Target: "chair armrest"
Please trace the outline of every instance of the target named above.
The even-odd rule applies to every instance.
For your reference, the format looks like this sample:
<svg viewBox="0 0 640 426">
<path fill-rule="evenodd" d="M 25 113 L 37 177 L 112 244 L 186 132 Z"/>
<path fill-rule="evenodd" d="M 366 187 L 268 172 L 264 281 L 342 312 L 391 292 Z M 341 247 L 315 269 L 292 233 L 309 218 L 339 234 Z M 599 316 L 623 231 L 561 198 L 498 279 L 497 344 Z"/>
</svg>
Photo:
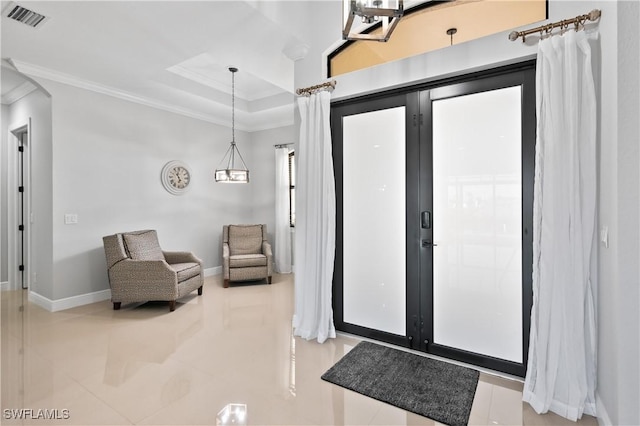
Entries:
<svg viewBox="0 0 640 426">
<path fill-rule="evenodd" d="M 223 251 L 223 279 L 228 280 L 230 275 L 229 269 L 230 253 L 230 249 L 228 243 L 223 243 L 222 247 Z"/>
<path fill-rule="evenodd" d="M 270 243 L 266 241 L 263 241 L 262 246 L 262 253 L 268 257 L 271 258 L 272 256 L 272 249 Z"/>
<path fill-rule="evenodd" d="M 167 263 L 169 264 L 184 263 L 195 263 L 202 264 L 202 260 L 200 259 L 192 253 L 183 251 L 173 252 L 163 251 L 163 254 Z"/>
<path fill-rule="evenodd" d="M 171 269 L 166 261 L 158 260 L 151 261 L 126 259 L 119 262 L 109 269 L 109 278 L 112 294 L 112 300 L 125 301 L 131 299 L 133 294 L 138 299 L 141 294 L 149 294 L 149 300 L 153 300 L 155 296 L 158 298 L 154 300 L 171 300 L 164 297 L 175 295 L 174 300 L 177 296 L 177 273 Z"/>
<path fill-rule="evenodd" d="M 273 267 L 272 262 L 272 249 L 270 243 L 266 241 L 263 241 L 262 246 L 262 250 L 263 254 L 267 256 L 267 257 L 268 276 L 271 276 Z"/>
</svg>

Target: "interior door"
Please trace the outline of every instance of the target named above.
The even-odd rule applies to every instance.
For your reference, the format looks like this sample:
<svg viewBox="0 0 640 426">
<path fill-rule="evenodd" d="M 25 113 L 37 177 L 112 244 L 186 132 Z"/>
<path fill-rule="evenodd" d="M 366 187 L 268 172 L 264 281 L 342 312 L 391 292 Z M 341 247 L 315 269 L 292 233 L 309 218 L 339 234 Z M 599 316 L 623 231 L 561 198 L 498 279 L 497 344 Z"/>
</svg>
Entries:
<svg viewBox="0 0 640 426">
<path fill-rule="evenodd" d="M 422 228 L 422 286 L 423 290 L 422 313 L 428 320 L 423 332 L 426 351 L 521 376 L 525 374 L 531 299 L 531 271 L 533 164 L 535 132 L 534 93 L 532 89 L 533 71 L 518 72 L 441 87 L 421 93 L 421 105 L 429 119 L 421 135 L 421 173 L 425 184 L 421 193 L 422 214 L 429 220 Z"/>
<path fill-rule="evenodd" d="M 25 152 L 28 141 L 28 130 L 25 128 L 16 135 L 18 142 L 17 169 L 18 192 L 17 197 L 17 213 L 18 231 L 16 252 L 18 264 L 17 266 L 18 280 L 22 289 L 27 289 L 27 276 L 28 267 L 26 254 L 28 249 L 26 234 L 27 230 L 26 209 L 26 198 L 25 200 L 26 191 L 31 189 L 26 187 Z"/>
</svg>

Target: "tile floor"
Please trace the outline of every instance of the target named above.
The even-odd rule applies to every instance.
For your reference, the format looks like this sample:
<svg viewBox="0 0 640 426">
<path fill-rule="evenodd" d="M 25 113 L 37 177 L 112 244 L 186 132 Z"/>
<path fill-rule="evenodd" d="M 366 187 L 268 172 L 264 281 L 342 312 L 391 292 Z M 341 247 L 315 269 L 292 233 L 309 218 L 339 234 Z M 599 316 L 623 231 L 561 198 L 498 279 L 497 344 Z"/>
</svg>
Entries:
<svg viewBox="0 0 640 426">
<path fill-rule="evenodd" d="M 247 424 L 309 424 L 434 425 L 433 421 L 322 381 L 319 376 L 360 341 L 352 336 L 340 335 L 322 345 L 292 337 L 293 280 L 291 276 L 275 275 L 272 285 L 240 284 L 224 290 L 220 276 L 206 278 L 203 296 L 191 295 L 179 301 L 175 312 L 169 313 L 167 303 L 126 304 L 119 312 L 107 301 L 53 313 L 27 302 L 24 292 L 1 292 L 1 322 L 2 424 L 67 425 L 211 425 L 234 421 L 234 412 L 218 415 L 229 404 L 245 404 Z M 539 416 L 521 400 L 522 383 L 482 373 L 471 412 L 470 424 L 489 425 L 568 425 L 573 423 L 552 414 Z M 45 416 L 39 409 L 46 409 L 59 419 L 10 420 L 11 409 L 31 408 L 30 417 Z M 597 425 L 595 418 L 585 416 L 578 424 Z"/>
</svg>

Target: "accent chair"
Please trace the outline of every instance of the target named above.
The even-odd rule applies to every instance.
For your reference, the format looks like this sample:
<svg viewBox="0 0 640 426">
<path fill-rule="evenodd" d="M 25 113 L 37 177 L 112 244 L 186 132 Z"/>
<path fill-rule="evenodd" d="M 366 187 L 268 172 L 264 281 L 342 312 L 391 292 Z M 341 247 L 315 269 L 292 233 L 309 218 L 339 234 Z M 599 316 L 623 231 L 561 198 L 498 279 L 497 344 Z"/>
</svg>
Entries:
<svg viewBox="0 0 640 426">
<path fill-rule="evenodd" d="M 224 288 L 228 287 L 230 281 L 248 281 L 266 279 L 269 285 L 272 281 L 272 251 L 271 246 L 267 239 L 267 229 L 265 224 L 258 224 L 254 225 L 223 225 L 223 260 Z"/>
<path fill-rule="evenodd" d="M 173 252 L 163 251 L 160 247 L 155 229 L 138 231 L 116 234 L 103 237 L 103 241 L 107 262 L 109 283 L 111 290 L 111 298 L 114 310 L 119 310 L 122 303 L 154 301 L 169 301 L 169 311 L 175 311 L 176 300 L 198 289 L 198 295 L 202 294 L 204 278 L 202 261 L 190 252 Z"/>
</svg>

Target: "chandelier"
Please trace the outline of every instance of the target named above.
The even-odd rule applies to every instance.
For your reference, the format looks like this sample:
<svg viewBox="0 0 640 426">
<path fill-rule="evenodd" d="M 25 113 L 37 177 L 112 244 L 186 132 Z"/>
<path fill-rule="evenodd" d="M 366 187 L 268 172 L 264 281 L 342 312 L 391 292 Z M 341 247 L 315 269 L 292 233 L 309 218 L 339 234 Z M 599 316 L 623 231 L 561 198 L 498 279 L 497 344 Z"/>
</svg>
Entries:
<svg viewBox="0 0 640 426">
<path fill-rule="evenodd" d="M 234 67 L 230 67 L 229 70 L 232 74 L 232 139 L 229 147 L 215 172 L 215 181 L 225 183 L 249 183 L 249 171 L 240 153 L 235 141 L 235 73 L 239 70 Z M 236 156 L 240 160 L 236 164 Z M 225 168 L 219 167 L 226 164 Z"/>
</svg>

